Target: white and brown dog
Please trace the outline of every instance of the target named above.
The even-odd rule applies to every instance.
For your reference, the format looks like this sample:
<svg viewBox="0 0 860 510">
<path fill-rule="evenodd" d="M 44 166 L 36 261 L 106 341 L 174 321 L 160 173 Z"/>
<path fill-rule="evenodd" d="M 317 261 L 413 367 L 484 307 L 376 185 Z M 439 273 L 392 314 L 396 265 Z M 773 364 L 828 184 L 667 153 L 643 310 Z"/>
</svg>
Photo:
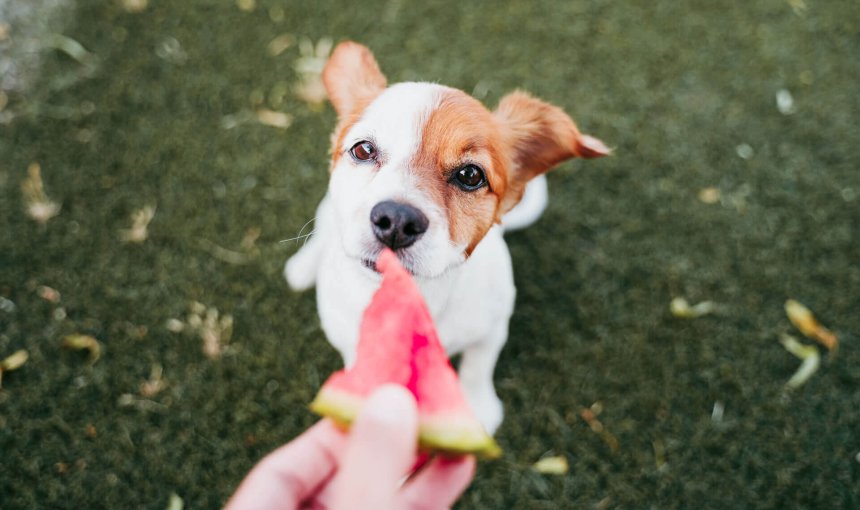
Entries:
<svg viewBox="0 0 860 510">
<path fill-rule="evenodd" d="M 507 338 L 516 293 L 509 252 L 502 236 L 504 230 L 529 225 L 542 213 L 547 201 L 545 173 L 558 163 L 573 157 L 593 158 L 610 153 L 600 140 L 580 133 L 573 121 L 562 110 L 518 91 L 505 96 L 493 113 L 463 91 L 431 83 L 399 83 L 389 87 L 370 50 L 351 41 L 337 45 L 323 72 L 324 85 L 340 120 L 334 132 L 328 193 L 318 206 L 312 238 L 286 263 L 285 274 L 291 288 L 302 291 L 316 284 L 318 309 L 324 332 L 349 367 L 354 358 L 361 316 L 381 280 L 373 265 L 383 247 L 391 247 L 416 280 L 439 330 L 440 339 L 450 355 L 462 353 L 459 371 L 462 387 L 478 418 L 492 434 L 500 424 L 504 413 L 492 383 L 496 360 Z"/>
</svg>

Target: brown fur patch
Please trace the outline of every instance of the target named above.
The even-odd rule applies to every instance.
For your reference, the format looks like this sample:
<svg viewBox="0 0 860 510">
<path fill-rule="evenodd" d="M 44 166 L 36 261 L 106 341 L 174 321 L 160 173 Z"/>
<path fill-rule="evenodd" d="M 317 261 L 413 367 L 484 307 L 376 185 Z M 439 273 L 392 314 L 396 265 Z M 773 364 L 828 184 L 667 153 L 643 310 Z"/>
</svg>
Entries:
<svg viewBox="0 0 860 510">
<path fill-rule="evenodd" d="M 344 118 L 354 112 L 358 104 L 362 100 L 372 99 L 381 93 L 387 86 L 387 81 L 380 69 L 372 53 L 367 47 L 351 41 L 346 41 L 341 43 L 335 48 L 326 64 L 322 74 L 323 81 L 330 100 L 338 114 L 339 118 Z"/>
<path fill-rule="evenodd" d="M 607 155 L 610 151 L 600 140 L 580 133 L 573 120 L 561 109 L 537 99 L 524 92 L 518 91 L 505 96 L 494 113 L 499 122 L 505 144 L 510 147 L 513 166 L 510 181 L 510 191 L 503 199 L 502 211 L 506 212 L 515 206 L 521 198 L 527 182 L 538 175 L 546 172 L 563 161 L 576 156 L 590 158 Z"/>
<path fill-rule="evenodd" d="M 331 138 L 331 165 L 329 170 L 331 173 L 344 153 L 341 150 L 346 135 L 353 126 L 359 121 L 365 110 L 376 97 L 365 98 L 358 101 L 354 107 L 353 111 L 345 117 L 339 120 Z"/>
<path fill-rule="evenodd" d="M 341 42 L 335 49 L 326 64 L 322 74 L 322 78 L 329 98 L 338 115 L 338 124 L 332 135 L 332 162 L 330 170 L 334 168 L 341 155 L 340 150 L 345 135 L 360 118 L 365 109 L 387 87 L 387 81 L 380 69 L 372 53 L 367 47 L 351 41 Z"/>
<path fill-rule="evenodd" d="M 466 245 L 466 254 L 470 254 L 494 223 L 500 220 L 499 205 L 508 185 L 507 167 L 499 128 L 491 113 L 478 101 L 459 90 L 446 89 L 441 96 L 439 105 L 429 115 L 425 124 L 419 149 L 412 163 L 413 170 L 419 175 L 418 182 L 447 213 L 450 237 L 456 243 Z M 470 192 L 461 189 L 450 181 L 454 172 L 466 164 L 475 164 L 484 170 L 489 186 Z"/>
</svg>

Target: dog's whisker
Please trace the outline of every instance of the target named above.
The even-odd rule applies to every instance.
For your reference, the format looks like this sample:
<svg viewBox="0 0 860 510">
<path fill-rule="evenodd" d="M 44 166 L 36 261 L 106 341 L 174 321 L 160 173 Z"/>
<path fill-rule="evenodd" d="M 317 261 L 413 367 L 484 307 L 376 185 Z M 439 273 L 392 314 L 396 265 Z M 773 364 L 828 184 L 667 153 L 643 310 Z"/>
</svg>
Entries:
<svg viewBox="0 0 860 510">
<path fill-rule="evenodd" d="M 310 233 L 305 236 L 304 237 L 303 246 L 307 243 L 311 236 L 316 233 L 316 230 L 312 230 Z"/>
<path fill-rule="evenodd" d="M 280 243 L 284 243 L 304 238 L 305 240 L 313 234 L 316 230 L 312 230 L 309 234 L 303 235 L 304 228 L 305 230 L 310 224 L 316 220 L 316 217 L 313 217 L 304 224 L 300 229 L 297 236 L 295 237 L 279 241 Z"/>
<path fill-rule="evenodd" d="M 303 225 L 298 233 L 298 234 L 300 237 L 302 233 L 306 227 L 316 220 L 316 217 L 313 217 L 309 220 Z"/>
<path fill-rule="evenodd" d="M 309 233 L 291 238 L 279 241 L 280 243 L 284 243 L 294 241 L 301 239 L 304 239 L 306 243 L 308 238 L 309 238 L 316 232 L 314 231 L 309 232 Z"/>
</svg>

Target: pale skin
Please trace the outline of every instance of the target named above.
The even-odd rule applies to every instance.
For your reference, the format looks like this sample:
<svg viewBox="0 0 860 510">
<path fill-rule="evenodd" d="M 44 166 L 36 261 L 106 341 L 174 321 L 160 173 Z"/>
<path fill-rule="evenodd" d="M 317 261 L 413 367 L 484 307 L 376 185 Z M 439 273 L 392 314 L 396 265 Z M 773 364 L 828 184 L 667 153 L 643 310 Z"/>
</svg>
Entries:
<svg viewBox="0 0 860 510">
<path fill-rule="evenodd" d="M 225 507 L 229 510 L 314 508 L 368 510 L 421 509 L 439 509 L 451 507 L 471 481 L 475 470 L 474 456 L 447 457 L 436 456 L 404 482 L 419 458 L 416 450 L 418 427 L 417 408 L 413 396 L 401 386 L 385 385 L 369 397 L 349 432 L 344 432 L 327 419 L 323 419 L 294 440 L 271 453 L 256 465 L 246 477 Z"/>
</svg>

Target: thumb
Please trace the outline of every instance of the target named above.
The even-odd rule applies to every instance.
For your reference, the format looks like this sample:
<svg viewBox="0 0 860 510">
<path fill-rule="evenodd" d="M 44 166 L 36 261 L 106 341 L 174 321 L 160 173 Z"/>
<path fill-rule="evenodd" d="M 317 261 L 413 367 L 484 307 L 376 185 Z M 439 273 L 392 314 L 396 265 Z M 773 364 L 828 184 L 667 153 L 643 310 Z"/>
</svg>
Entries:
<svg viewBox="0 0 860 510">
<path fill-rule="evenodd" d="M 334 496 L 332 508 L 356 508 L 379 509 L 390 508 L 399 489 L 402 479 L 415 462 L 418 423 L 416 402 L 410 392 L 401 386 L 385 385 L 376 391 L 366 400 L 361 411 L 352 426 L 344 455 L 332 488 Z"/>
</svg>

